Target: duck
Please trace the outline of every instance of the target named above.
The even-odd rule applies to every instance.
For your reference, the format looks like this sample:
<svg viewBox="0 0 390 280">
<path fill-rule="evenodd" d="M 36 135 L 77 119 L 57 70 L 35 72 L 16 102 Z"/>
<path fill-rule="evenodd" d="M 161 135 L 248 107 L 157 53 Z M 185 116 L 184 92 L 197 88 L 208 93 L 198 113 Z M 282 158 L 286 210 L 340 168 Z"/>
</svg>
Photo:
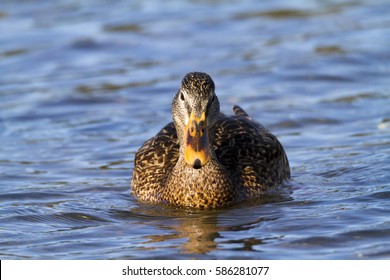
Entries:
<svg viewBox="0 0 390 280">
<path fill-rule="evenodd" d="M 220 112 L 220 103 L 215 91 L 215 83 L 207 73 L 201 72 L 190 72 L 184 76 L 180 86 L 172 101 L 172 121 L 162 128 L 159 132 L 144 143 L 135 154 L 133 173 L 131 181 L 131 192 L 139 200 L 147 203 L 197 209 L 213 209 L 225 207 L 245 201 L 262 197 L 290 179 L 290 170 L 288 158 L 281 143 L 271 132 L 258 122 L 254 120 L 238 105 L 233 106 L 234 115 L 228 116 Z"/>
</svg>

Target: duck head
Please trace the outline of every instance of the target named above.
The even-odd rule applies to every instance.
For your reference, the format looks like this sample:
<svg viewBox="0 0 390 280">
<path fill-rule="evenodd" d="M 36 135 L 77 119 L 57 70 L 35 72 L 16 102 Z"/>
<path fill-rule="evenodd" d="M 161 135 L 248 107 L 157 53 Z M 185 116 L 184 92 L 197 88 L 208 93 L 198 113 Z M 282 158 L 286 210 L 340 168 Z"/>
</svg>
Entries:
<svg viewBox="0 0 390 280">
<path fill-rule="evenodd" d="M 208 74 L 200 72 L 190 72 L 182 80 L 181 85 L 172 102 L 172 114 L 181 148 L 180 150 L 187 164 L 195 169 L 199 169 L 208 163 L 214 151 L 212 147 L 210 131 L 217 120 L 220 112 L 220 107 L 218 99 L 215 93 L 215 86 L 213 81 Z"/>
</svg>

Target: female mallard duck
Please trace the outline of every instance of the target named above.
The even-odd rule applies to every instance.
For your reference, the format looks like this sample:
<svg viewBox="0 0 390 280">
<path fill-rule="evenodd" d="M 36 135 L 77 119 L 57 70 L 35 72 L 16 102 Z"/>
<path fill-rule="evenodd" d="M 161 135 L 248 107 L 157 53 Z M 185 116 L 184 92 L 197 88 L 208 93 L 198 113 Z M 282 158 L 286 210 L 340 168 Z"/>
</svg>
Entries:
<svg viewBox="0 0 390 280">
<path fill-rule="evenodd" d="M 147 202 L 168 204 L 194 208 L 216 208 L 226 206 L 247 199 L 259 197 L 291 176 L 288 160 L 283 148 L 278 139 L 260 124 L 251 119 L 239 106 L 233 106 L 234 116 L 227 116 L 221 113 L 218 99 L 215 93 L 214 82 L 207 73 L 194 72 L 186 75 L 182 81 L 180 88 L 173 99 L 172 108 L 173 121 L 164 127 L 157 135 L 146 141 L 136 154 L 132 182 L 132 192 L 140 199 Z"/>
</svg>

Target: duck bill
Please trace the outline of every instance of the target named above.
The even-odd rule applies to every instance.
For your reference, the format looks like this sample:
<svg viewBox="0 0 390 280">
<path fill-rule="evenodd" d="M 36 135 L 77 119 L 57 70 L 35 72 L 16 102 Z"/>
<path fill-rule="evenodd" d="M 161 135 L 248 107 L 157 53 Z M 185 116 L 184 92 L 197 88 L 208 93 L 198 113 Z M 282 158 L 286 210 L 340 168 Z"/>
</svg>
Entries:
<svg viewBox="0 0 390 280">
<path fill-rule="evenodd" d="M 208 132 L 206 126 L 206 116 L 204 111 L 201 116 L 197 118 L 192 112 L 184 131 L 184 154 L 186 163 L 196 169 L 200 168 L 207 164 L 210 159 L 209 145 L 209 141 Z"/>
</svg>

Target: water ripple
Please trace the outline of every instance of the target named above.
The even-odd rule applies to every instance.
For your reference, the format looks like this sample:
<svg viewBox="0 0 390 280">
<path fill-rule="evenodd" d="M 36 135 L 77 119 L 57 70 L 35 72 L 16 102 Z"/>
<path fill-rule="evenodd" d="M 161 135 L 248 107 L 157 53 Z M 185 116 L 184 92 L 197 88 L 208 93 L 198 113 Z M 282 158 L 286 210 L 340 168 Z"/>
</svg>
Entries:
<svg viewBox="0 0 390 280">
<path fill-rule="evenodd" d="M 4 70 L 0 76 L 0 256 L 5 259 L 332 259 L 389 259 L 389 216 L 390 180 L 389 157 L 390 153 L 388 60 L 389 22 L 387 1 L 299 1 L 293 5 L 287 0 L 238 2 L 204 1 L 174 1 L 169 3 L 156 1 L 42 1 L 15 3 L 6 0 L 0 7 L 0 68 Z M 130 195 L 130 183 L 135 153 L 145 140 L 154 135 L 171 119 L 171 102 L 184 74 L 195 70 L 208 72 L 214 79 L 222 110 L 228 114 L 233 104 L 238 104 L 278 136 L 286 150 L 292 170 L 292 180 L 274 195 L 221 210 L 201 211 L 143 204 Z"/>
</svg>

